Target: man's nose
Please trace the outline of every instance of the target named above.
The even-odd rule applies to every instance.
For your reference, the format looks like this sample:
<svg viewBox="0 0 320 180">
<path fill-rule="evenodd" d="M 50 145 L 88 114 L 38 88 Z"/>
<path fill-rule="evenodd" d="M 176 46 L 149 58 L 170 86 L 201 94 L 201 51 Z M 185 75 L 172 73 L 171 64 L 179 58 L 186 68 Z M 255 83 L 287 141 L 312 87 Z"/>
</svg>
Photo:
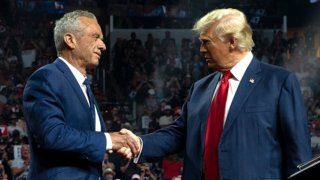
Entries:
<svg viewBox="0 0 320 180">
<path fill-rule="evenodd" d="M 200 52 L 206 52 L 206 49 L 204 45 L 202 43 L 200 46 Z"/>
<path fill-rule="evenodd" d="M 106 50 L 106 46 L 104 42 L 102 41 L 104 40 L 101 40 L 101 44 L 100 42 L 98 49 L 99 47 L 99 50 L 104 51 Z"/>
</svg>

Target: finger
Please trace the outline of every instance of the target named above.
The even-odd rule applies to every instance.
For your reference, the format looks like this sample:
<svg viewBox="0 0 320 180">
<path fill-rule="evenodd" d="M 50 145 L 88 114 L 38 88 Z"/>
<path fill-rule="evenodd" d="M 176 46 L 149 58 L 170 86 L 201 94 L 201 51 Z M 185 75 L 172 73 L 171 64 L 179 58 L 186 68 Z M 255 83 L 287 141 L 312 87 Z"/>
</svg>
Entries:
<svg viewBox="0 0 320 180">
<path fill-rule="evenodd" d="M 126 156 L 126 152 L 125 152 L 127 148 L 126 147 L 122 147 L 116 151 L 117 153 L 118 154 L 124 157 Z"/>
<path fill-rule="evenodd" d="M 122 128 L 119 132 L 122 134 L 128 134 L 129 130 L 124 128 Z M 130 130 L 130 132 L 131 132 L 131 131 Z"/>
<path fill-rule="evenodd" d="M 141 150 L 141 142 L 139 137 L 137 136 L 135 136 L 134 139 L 134 145 L 137 150 L 137 152 L 138 154 Z"/>
<path fill-rule="evenodd" d="M 128 145 L 130 148 L 134 156 L 136 156 L 140 150 L 140 141 L 139 137 L 138 137 L 130 131 L 128 129 L 127 132 L 128 137 L 127 139 Z"/>
<path fill-rule="evenodd" d="M 126 157 L 127 159 L 131 159 L 133 156 L 132 155 L 132 151 L 128 148 L 126 148 L 125 153 L 126 153 Z"/>
<path fill-rule="evenodd" d="M 133 141 L 130 142 L 133 143 L 135 150 L 134 152 L 139 152 L 140 150 L 140 140 L 138 136 L 137 136 L 131 131 L 127 129 L 121 129 L 120 133 L 121 131 L 121 133 L 125 133 L 129 135 L 132 139 L 133 137 Z M 133 150 L 133 149 L 130 145 L 131 150 Z"/>
<path fill-rule="evenodd" d="M 113 132 L 115 133 L 109 133 L 111 137 L 112 143 L 112 150 L 115 150 L 116 151 L 122 147 L 128 147 L 128 142 L 127 144 L 128 140 L 127 140 L 129 136 L 130 135 L 125 134 L 122 134 L 118 132 Z"/>
<path fill-rule="evenodd" d="M 130 148 L 123 147 L 121 148 L 117 151 L 118 154 L 125 158 L 130 159 L 132 158 L 132 153 L 130 149 Z"/>
<path fill-rule="evenodd" d="M 135 156 L 138 154 L 139 150 L 136 145 L 136 143 L 135 138 L 134 140 L 131 136 L 129 139 L 128 137 L 128 145 L 134 157 Z"/>
<path fill-rule="evenodd" d="M 121 147 L 118 151 L 117 149 L 117 153 L 125 154 L 126 147 Z"/>
<path fill-rule="evenodd" d="M 134 134 L 129 130 L 125 129 L 122 129 L 118 132 L 114 133 L 110 133 L 110 134 L 112 141 L 113 146 L 112 149 L 116 151 L 121 148 L 123 147 L 127 147 L 131 149 L 133 155 L 136 156 L 140 150 L 140 141 L 139 137 Z"/>
</svg>

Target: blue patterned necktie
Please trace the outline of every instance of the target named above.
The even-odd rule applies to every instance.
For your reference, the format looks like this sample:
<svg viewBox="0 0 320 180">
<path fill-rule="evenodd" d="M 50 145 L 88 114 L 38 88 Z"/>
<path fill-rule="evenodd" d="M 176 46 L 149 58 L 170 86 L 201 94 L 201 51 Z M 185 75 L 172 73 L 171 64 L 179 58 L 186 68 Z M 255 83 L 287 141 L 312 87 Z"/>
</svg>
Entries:
<svg viewBox="0 0 320 180">
<path fill-rule="evenodd" d="M 87 95 L 89 100 L 91 115 L 92 113 L 93 120 L 95 120 L 95 114 L 94 101 L 94 97 L 92 92 L 90 86 L 89 80 L 86 78 L 83 83 L 86 87 Z"/>
</svg>

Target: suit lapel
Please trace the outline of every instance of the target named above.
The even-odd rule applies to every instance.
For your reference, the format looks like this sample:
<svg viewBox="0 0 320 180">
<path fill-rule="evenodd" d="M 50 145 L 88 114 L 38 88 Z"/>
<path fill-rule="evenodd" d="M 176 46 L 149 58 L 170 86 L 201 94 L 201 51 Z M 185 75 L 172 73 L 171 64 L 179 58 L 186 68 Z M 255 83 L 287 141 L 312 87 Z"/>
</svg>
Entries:
<svg viewBox="0 0 320 180">
<path fill-rule="evenodd" d="M 101 128 L 101 132 L 106 132 L 107 131 L 104 120 L 102 116 L 101 111 L 100 111 L 98 103 L 97 104 L 95 97 L 94 99 L 94 103 L 99 117 Z"/>
<path fill-rule="evenodd" d="M 201 147 L 204 147 L 205 140 L 206 128 L 208 117 L 209 112 L 211 104 L 212 97 L 220 78 L 221 74 L 220 72 L 216 72 L 213 76 L 213 78 L 206 89 L 203 93 L 200 94 L 204 95 L 201 97 L 207 98 L 204 100 L 199 102 L 204 102 L 204 103 L 203 107 L 205 107 L 205 108 L 201 108 L 201 112 L 199 114 L 199 119 L 203 119 L 204 120 L 200 121 L 201 129 L 200 131 L 201 135 Z M 201 152 L 203 152 L 202 150 Z"/>
<path fill-rule="evenodd" d="M 68 67 L 62 60 L 58 59 L 56 59 L 56 60 L 54 63 L 60 71 L 62 71 L 65 76 L 65 77 L 71 85 L 75 93 L 78 97 L 83 107 L 87 112 L 87 114 L 91 114 L 87 101 L 84 95 L 82 90 L 74 76 L 71 71 Z M 91 121 L 90 126 L 92 129 L 93 131 L 95 128 L 95 122 L 92 118 L 92 116 L 90 116 L 92 120 L 91 119 L 90 123 Z M 99 110 L 98 113 L 99 115 Z"/>
<path fill-rule="evenodd" d="M 255 86 L 260 82 L 261 77 L 257 73 L 261 71 L 260 66 L 260 62 L 254 57 L 252 61 L 249 65 L 240 83 L 233 100 L 232 101 L 226 121 L 224 127 L 221 137 L 222 139 L 224 136 L 230 128 L 241 110 L 246 100 L 250 95 Z"/>
<path fill-rule="evenodd" d="M 98 114 L 101 127 L 101 132 L 106 132 L 105 121 L 104 123 L 103 118 L 101 112 L 99 108 L 99 105 L 94 96 L 94 105 L 97 111 L 97 115 Z M 95 120 L 93 121 L 95 122 Z M 95 123 L 93 124 L 95 125 Z"/>
</svg>

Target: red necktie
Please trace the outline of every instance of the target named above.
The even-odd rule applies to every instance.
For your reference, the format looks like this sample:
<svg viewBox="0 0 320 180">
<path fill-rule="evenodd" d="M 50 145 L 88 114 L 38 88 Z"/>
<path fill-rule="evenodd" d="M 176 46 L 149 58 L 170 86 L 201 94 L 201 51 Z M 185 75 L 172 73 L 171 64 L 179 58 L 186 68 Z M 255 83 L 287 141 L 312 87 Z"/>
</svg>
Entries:
<svg viewBox="0 0 320 180">
<path fill-rule="evenodd" d="M 220 85 L 213 100 L 209 111 L 206 129 L 205 145 L 204 156 L 204 166 L 205 180 L 219 180 L 218 154 L 217 147 L 218 149 L 219 140 L 222 132 L 224 120 L 225 109 L 228 92 L 229 83 L 228 81 L 232 76 L 230 71 L 223 72 L 223 76 L 220 82 Z"/>
</svg>

